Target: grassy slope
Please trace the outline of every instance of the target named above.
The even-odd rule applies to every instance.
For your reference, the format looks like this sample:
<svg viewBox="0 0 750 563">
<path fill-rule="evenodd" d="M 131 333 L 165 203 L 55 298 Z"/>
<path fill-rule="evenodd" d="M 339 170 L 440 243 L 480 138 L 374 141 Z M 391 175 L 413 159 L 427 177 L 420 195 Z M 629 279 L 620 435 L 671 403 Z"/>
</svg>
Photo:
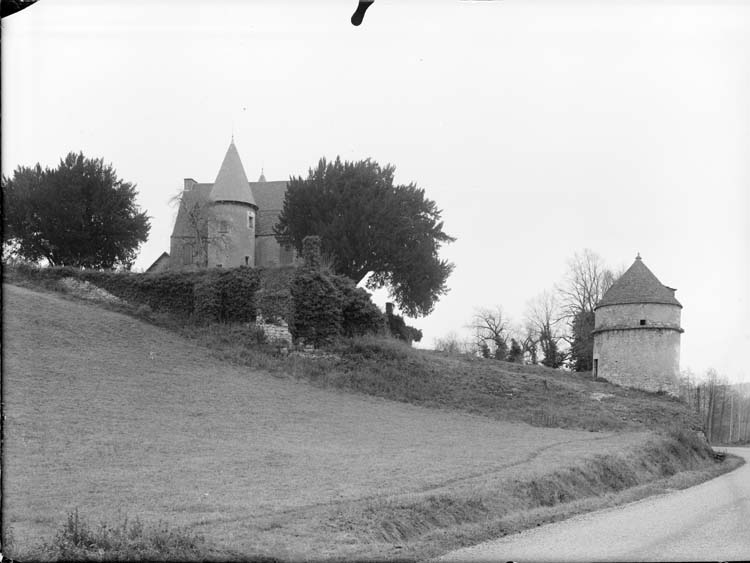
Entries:
<svg viewBox="0 0 750 563">
<path fill-rule="evenodd" d="M 162 520 L 198 530 L 226 550 L 284 556 L 391 555 L 393 542 L 415 540 L 409 553 L 424 554 L 430 551 L 417 545 L 431 529 L 442 529 L 485 516 L 491 502 L 502 502 L 493 491 L 574 463 L 591 454 L 613 454 L 642 446 L 650 436 L 641 430 L 624 433 L 595 433 L 559 428 L 542 428 L 343 393 L 332 393 L 308 384 L 221 361 L 173 333 L 120 314 L 49 294 L 5 285 L 4 351 L 5 451 L 4 527 L 12 527 L 20 559 L 35 541 L 53 535 L 67 512 L 77 507 L 94 520 L 136 514 L 146 521 Z M 352 371 L 340 366 L 316 380 L 328 378 L 346 387 Z M 434 514 L 445 516 L 449 521 L 429 523 Z M 479 538 L 486 530 L 460 531 Z M 450 376 L 462 377 L 460 363 Z M 430 513 L 415 520 L 415 510 Z M 438 399 L 417 402 L 440 404 Z"/>
</svg>

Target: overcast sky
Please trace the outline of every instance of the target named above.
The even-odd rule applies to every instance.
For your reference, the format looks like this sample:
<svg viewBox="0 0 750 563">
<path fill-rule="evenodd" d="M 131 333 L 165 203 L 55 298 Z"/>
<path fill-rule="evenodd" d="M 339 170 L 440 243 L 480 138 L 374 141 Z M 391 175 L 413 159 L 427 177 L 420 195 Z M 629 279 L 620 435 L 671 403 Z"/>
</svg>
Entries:
<svg viewBox="0 0 750 563">
<path fill-rule="evenodd" d="M 376 0 L 359 28 L 349 23 L 357 1 L 43 0 L 2 22 L 2 172 L 8 176 L 17 165 L 54 165 L 70 150 L 111 161 L 121 177 L 138 185 L 140 205 L 152 216 L 151 234 L 135 265 L 144 270 L 168 247 L 176 210 L 168 204 L 186 177 L 212 183 L 233 134 L 249 178 L 256 180 L 263 166 L 269 181 L 304 174 L 322 156 L 374 160 L 395 165 L 397 183 L 416 182 L 444 210 L 445 230 L 458 239 L 441 253 L 456 264 L 448 293 L 430 316 L 411 323 L 423 329 L 425 346 L 453 330 L 462 335 L 475 307 L 500 305 L 519 323 L 528 300 L 561 280 L 572 255 L 589 247 L 614 268 L 630 266 L 637 252 L 662 283 L 675 288 L 683 307 L 682 367 L 700 373 L 712 366 L 732 380 L 750 380 L 746 364 L 750 338 L 750 2 L 540 1 Z M 375 296 L 381 307 L 387 298 L 381 291 Z"/>
</svg>

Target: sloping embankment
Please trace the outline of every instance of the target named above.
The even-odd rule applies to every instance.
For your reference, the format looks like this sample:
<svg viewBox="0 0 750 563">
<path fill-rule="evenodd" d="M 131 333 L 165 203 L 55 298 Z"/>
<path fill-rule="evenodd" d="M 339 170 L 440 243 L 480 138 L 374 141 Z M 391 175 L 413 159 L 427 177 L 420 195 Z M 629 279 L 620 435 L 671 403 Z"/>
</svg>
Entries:
<svg viewBox="0 0 750 563">
<path fill-rule="evenodd" d="M 535 368 L 527 373 L 511 373 L 512 364 L 496 371 L 491 362 L 469 362 L 459 372 L 425 352 L 372 341 L 358 341 L 339 351 L 344 362 L 264 357 L 276 377 L 242 363 L 242 355 L 256 352 L 232 339 L 231 327 L 213 326 L 215 353 L 237 352 L 230 363 L 217 360 L 202 345 L 140 321 L 81 302 L 17 288 L 6 288 L 4 396 L 7 416 L 4 442 L 7 513 L 3 526 L 13 526 L 19 541 L 54 535 L 67 512 L 77 507 L 91 521 L 136 514 L 200 532 L 220 550 L 246 557 L 373 559 L 423 558 L 552 519 L 692 483 L 731 467 L 732 460 L 716 466 L 705 443 L 692 433 L 652 436 L 633 420 L 635 412 L 681 405 L 641 394 L 615 395 L 606 409 L 622 408 L 624 432 L 591 432 L 518 423 L 528 404 L 571 408 L 563 415 L 543 419 L 550 425 L 568 419 L 590 429 L 601 429 L 605 407 L 590 399 L 590 383 Z M 373 392 L 400 402 L 363 395 L 363 385 L 370 385 Z M 337 381 L 358 394 L 329 391 Z M 287 377 L 288 367 L 312 385 Z M 449 394 L 461 382 L 464 394 Z M 426 403 L 433 408 L 419 408 L 406 402 Z M 479 405 L 480 416 L 465 414 Z M 642 410 L 626 408 L 637 400 Z"/>
</svg>

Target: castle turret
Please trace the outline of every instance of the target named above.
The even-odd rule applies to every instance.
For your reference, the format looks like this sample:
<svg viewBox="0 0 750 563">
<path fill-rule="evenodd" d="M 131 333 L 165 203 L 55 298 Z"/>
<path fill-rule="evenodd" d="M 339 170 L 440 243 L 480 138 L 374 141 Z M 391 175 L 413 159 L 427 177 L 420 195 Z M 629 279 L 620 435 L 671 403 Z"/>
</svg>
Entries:
<svg viewBox="0 0 750 563">
<path fill-rule="evenodd" d="M 681 326 L 680 322 L 682 305 L 674 296 L 675 290 L 663 285 L 645 265 L 638 254 L 634 263 L 612 286 L 605 294 L 595 309 L 594 350 L 594 375 L 623 386 L 639 388 L 650 391 L 663 391 L 673 394 L 677 394 L 678 386 Z"/>
<path fill-rule="evenodd" d="M 209 238 L 208 267 L 234 267 L 244 265 L 255 266 L 255 229 L 257 206 L 238 152 L 232 138 L 229 146 L 210 193 L 209 198 L 211 202 L 211 217 L 209 221 Z"/>
</svg>

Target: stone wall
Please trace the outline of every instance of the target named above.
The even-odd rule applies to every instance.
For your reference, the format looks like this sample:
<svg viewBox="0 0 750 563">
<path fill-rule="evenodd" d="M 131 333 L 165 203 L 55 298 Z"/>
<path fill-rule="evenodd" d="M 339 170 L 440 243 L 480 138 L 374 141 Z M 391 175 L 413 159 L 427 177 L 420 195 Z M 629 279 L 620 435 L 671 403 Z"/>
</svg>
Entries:
<svg viewBox="0 0 750 563">
<path fill-rule="evenodd" d="M 596 333 L 594 341 L 594 356 L 597 366 L 597 376 L 619 385 L 638 388 L 653 392 L 662 391 L 677 395 L 678 390 L 680 339 L 680 331 L 669 328 L 657 328 L 645 326 L 619 330 L 612 330 Z"/>
<path fill-rule="evenodd" d="M 209 223 L 209 238 L 208 267 L 215 267 L 219 265 L 225 268 L 231 268 L 241 266 L 255 266 L 255 211 L 252 207 L 233 203 L 219 202 L 211 206 L 211 219 Z M 252 223 L 248 222 L 248 213 L 252 218 Z M 227 232 L 222 232 L 225 228 Z"/>
<path fill-rule="evenodd" d="M 677 306 L 673 305 L 648 303 L 646 304 L 623 304 L 603 306 L 597 309 L 595 315 L 595 329 L 607 327 L 633 327 L 640 326 L 640 319 L 647 320 L 645 325 L 680 327 L 681 309 Z"/>
<path fill-rule="evenodd" d="M 262 317 L 259 317 L 256 326 L 263 331 L 268 342 L 272 344 L 278 344 L 285 343 L 290 346 L 293 341 L 292 336 L 288 329 L 288 327 L 285 323 L 277 324 L 264 323 Z"/>
</svg>

